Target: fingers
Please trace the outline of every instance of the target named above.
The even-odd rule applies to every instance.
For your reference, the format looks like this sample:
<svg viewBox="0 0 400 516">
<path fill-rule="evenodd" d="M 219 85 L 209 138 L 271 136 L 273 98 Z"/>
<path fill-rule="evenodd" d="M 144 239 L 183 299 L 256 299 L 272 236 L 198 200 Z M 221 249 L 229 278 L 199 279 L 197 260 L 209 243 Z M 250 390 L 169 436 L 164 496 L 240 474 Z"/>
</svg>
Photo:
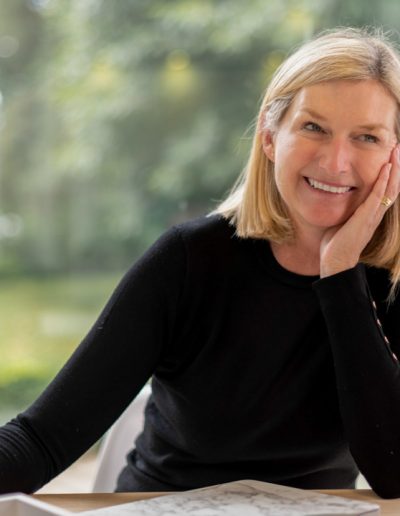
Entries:
<svg viewBox="0 0 400 516">
<path fill-rule="evenodd" d="M 373 187 L 370 196 L 366 199 L 365 204 L 366 207 L 371 216 L 378 215 L 380 219 L 388 207 L 392 204 L 395 197 L 389 197 L 389 194 L 393 195 L 394 184 L 391 175 L 391 171 L 394 165 L 390 162 L 383 165 L 383 166 Z M 384 204 L 385 200 L 387 205 Z"/>
<path fill-rule="evenodd" d="M 400 145 L 396 145 L 391 154 L 389 162 L 383 165 L 369 197 L 366 201 L 370 215 L 375 214 L 380 219 L 395 201 L 399 194 L 400 188 Z"/>
<path fill-rule="evenodd" d="M 358 222 L 364 224 L 358 228 L 361 232 L 368 227 L 368 231 L 374 231 L 378 227 L 386 212 L 394 203 L 400 191 L 400 145 L 396 145 L 391 154 L 389 162 L 384 164 L 372 189 L 371 193 L 358 209 L 363 213 L 363 217 L 358 220 Z"/>
<path fill-rule="evenodd" d="M 383 202 L 381 202 L 381 206 L 386 209 L 395 202 L 400 190 L 400 145 L 396 145 L 392 152 L 390 161 L 387 165 L 391 165 L 391 169 L 389 171 L 389 178 L 388 178 L 385 191 L 383 195 Z M 390 203 L 386 202 L 387 198 L 392 202 Z"/>
</svg>

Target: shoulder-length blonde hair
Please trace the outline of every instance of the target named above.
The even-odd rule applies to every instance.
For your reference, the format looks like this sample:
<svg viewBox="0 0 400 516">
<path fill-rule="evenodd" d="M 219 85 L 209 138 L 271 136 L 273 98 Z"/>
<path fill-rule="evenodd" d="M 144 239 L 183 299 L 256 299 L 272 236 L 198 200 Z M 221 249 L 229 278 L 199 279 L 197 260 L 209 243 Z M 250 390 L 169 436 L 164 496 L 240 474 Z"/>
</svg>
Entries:
<svg viewBox="0 0 400 516">
<path fill-rule="evenodd" d="M 346 28 L 323 33 L 301 47 L 281 64 L 275 73 L 267 89 L 260 109 L 251 151 L 247 164 L 226 200 L 221 203 L 214 212 L 221 214 L 235 225 L 239 237 L 265 238 L 280 243 L 291 240 L 294 236 L 294 230 L 288 213 L 275 184 L 274 175 L 274 164 L 268 159 L 263 150 L 263 133 L 267 129 L 274 133 L 298 91 L 303 87 L 330 80 L 361 80 L 374 79 L 380 82 L 392 95 L 400 107 L 400 58 L 393 46 L 385 38 L 383 34 L 360 29 Z M 361 261 L 367 264 L 388 269 L 391 273 L 392 285 L 398 284 L 400 277 L 400 216 L 399 199 L 387 211 L 377 231 L 361 255 Z M 400 136 L 400 110 L 398 110 L 396 121 L 396 133 L 398 141 Z"/>
</svg>

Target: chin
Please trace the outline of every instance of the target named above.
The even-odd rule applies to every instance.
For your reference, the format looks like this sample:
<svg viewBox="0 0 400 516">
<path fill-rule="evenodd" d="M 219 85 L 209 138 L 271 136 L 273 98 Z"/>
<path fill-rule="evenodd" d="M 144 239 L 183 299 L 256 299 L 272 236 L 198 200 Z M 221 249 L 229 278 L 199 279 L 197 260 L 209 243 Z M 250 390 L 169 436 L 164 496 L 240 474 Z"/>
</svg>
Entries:
<svg viewBox="0 0 400 516">
<path fill-rule="evenodd" d="M 333 215 L 323 215 L 312 217 L 306 219 L 310 226 L 318 227 L 321 229 L 329 229 L 333 227 L 339 226 L 343 224 L 348 220 L 351 214 L 347 214 Z"/>
</svg>

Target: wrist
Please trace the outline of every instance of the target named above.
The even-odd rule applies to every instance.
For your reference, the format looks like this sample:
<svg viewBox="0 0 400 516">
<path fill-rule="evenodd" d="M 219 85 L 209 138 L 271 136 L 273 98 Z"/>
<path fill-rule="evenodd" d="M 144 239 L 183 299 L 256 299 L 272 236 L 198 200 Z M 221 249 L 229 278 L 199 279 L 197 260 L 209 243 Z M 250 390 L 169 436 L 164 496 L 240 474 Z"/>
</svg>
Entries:
<svg viewBox="0 0 400 516">
<path fill-rule="evenodd" d="M 344 263 L 326 264 L 321 263 L 320 270 L 320 277 L 322 278 L 334 275 L 345 271 L 353 268 L 357 265 L 357 261 L 356 263 L 348 262 L 349 263 L 342 262 Z"/>
</svg>

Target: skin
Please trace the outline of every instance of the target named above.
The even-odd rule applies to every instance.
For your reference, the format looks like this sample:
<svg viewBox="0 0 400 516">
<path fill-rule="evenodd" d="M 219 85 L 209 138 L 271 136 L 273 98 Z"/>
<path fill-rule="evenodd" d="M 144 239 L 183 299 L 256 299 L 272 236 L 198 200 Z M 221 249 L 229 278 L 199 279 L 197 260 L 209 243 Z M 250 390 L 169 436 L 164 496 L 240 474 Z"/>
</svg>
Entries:
<svg viewBox="0 0 400 516">
<path fill-rule="evenodd" d="M 380 83 L 374 80 L 352 81 L 341 80 L 321 83 L 303 88 L 297 94 L 275 133 L 265 131 L 263 138 L 264 152 L 274 164 L 276 185 L 287 206 L 295 228 L 295 243 L 286 244 L 272 244 L 273 253 L 280 264 L 287 269 L 300 274 L 314 274 L 326 277 L 353 267 L 358 263 L 361 253 L 373 235 L 388 208 L 380 204 L 384 195 L 395 201 L 400 191 L 400 149 L 395 132 L 395 121 L 398 107 L 395 100 Z M 337 193 L 323 191 L 310 185 L 310 179 L 332 187 L 350 187 L 349 191 Z"/>
</svg>

